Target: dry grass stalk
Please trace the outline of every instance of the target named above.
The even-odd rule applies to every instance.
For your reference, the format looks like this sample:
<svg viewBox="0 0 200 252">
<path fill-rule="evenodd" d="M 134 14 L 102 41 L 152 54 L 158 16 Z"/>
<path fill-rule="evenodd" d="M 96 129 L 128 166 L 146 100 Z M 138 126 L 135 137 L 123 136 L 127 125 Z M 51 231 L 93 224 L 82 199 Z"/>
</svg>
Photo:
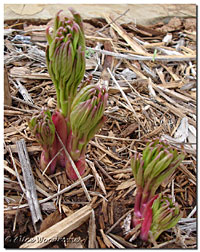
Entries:
<svg viewBox="0 0 200 252">
<path fill-rule="evenodd" d="M 39 203 L 42 204 L 51 200 L 52 199 L 53 199 L 58 196 L 65 193 L 70 190 L 74 188 L 81 183 L 79 182 L 81 181 L 76 181 L 78 182 L 75 182 L 71 185 L 63 189 L 57 193 L 56 193 L 45 198 L 41 200 L 39 200 Z M 9 211 L 7 210 L 14 209 L 12 210 L 19 208 L 23 208 L 28 207 L 28 204 L 22 204 L 22 205 L 15 207 L 16 206 L 10 207 L 9 206 L 6 210 L 5 208 L 4 211 Z M 93 175 L 89 175 L 85 177 L 84 176 L 83 181 L 85 181 L 91 178 L 92 176 L 93 178 Z"/>
<path fill-rule="evenodd" d="M 143 128 L 142 124 L 141 124 L 139 119 L 134 109 L 126 95 L 123 91 L 118 83 L 111 72 L 109 68 L 107 68 L 107 69 L 113 80 L 119 89 L 124 99 L 127 101 L 129 108 L 134 114 L 139 125 L 141 125 Z"/>
<path fill-rule="evenodd" d="M 137 248 L 137 246 L 127 241 L 123 238 L 120 236 L 110 233 L 109 232 L 109 236 L 113 237 L 116 241 L 121 242 L 119 243 L 125 246 L 125 248 L 127 248 L 133 249 Z"/>
<path fill-rule="evenodd" d="M 125 59 L 133 61 L 135 60 L 144 61 L 151 61 L 153 60 L 157 62 L 178 62 L 191 61 L 195 61 L 196 59 L 196 55 L 159 55 L 154 58 L 152 54 L 152 56 L 146 56 L 134 54 L 133 50 L 129 52 L 132 54 L 124 54 L 112 52 L 100 49 L 92 48 L 88 47 L 86 48 L 91 49 L 95 51 L 95 52 L 99 52 L 102 54 L 103 54 L 115 57 L 118 59 Z M 124 51 L 123 48 L 122 51 Z"/>
<path fill-rule="evenodd" d="M 24 180 L 23 176 L 19 175 L 16 167 L 14 158 L 13 157 L 11 149 L 9 149 L 9 152 L 11 156 L 11 160 L 12 159 L 15 170 L 15 172 L 12 168 L 8 167 L 5 163 L 4 165 L 4 169 L 12 175 L 12 176 L 17 177 L 18 182 L 23 191 L 25 190 L 21 182 L 21 181 L 25 181 Z M 37 180 L 36 182 L 36 190 L 45 196 L 48 197 L 50 196 L 49 193 L 48 193 L 44 190 L 40 187 L 42 187 L 40 183 Z M 13 182 L 15 182 L 14 180 Z"/>
</svg>

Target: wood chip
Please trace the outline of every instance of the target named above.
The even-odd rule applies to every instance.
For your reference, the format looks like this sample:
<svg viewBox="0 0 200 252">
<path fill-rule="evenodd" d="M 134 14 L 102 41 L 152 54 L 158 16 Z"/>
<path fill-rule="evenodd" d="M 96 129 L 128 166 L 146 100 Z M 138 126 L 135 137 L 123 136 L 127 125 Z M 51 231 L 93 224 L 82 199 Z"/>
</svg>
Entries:
<svg viewBox="0 0 200 252">
<path fill-rule="evenodd" d="M 108 248 L 115 248 L 106 235 L 103 230 L 104 229 L 100 229 L 100 232 L 102 236 L 104 242 Z"/>
<path fill-rule="evenodd" d="M 107 194 L 106 191 L 104 184 L 101 177 L 96 170 L 96 167 L 95 169 L 94 163 L 88 160 L 88 162 L 87 162 L 92 170 L 94 177 L 98 185 L 103 192 L 105 196 Z"/>
<path fill-rule="evenodd" d="M 109 24 L 110 22 L 111 27 L 118 32 L 118 33 L 131 47 L 135 52 L 145 55 L 148 55 L 142 47 L 143 46 L 140 46 L 137 42 L 130 38 L 126 32 L 122 27 L 112 20 L 112 18 L 107 15 L 105 15 L 106 20 Z"/>
<path fill-rule="evenodd" d="M 88 233 L 89 235 L 88 248 L 92 249 L 96 248 L 96 230 L 95 215 L 94 210 L 92 210 L 92 212 L 90 216 L 89 224 Z"/>
<path fill-rule="evenodd" d="M 130 179 L 130 180 L 123 182 L 119 185 L 118 185 L 116 189 L 117 191 L 120 190 L 126 189 L 129 188 L 129 187 L 134 185 L 135 183 L 134 179 Z"/>
<path fill-rule="evenodd" d="M 92 208 L 88 205 L 80 209 L 73 214 L 57 223 L 44 231 L 38 235 L 32 238 L 28 241 L 19 247 L 22 248 L 42 248 L 46 246 L 50 243 L 54 241 L 58 240 L 72 231 L 81 225 L 88 219 L 92 212 Z"/>
</svg>

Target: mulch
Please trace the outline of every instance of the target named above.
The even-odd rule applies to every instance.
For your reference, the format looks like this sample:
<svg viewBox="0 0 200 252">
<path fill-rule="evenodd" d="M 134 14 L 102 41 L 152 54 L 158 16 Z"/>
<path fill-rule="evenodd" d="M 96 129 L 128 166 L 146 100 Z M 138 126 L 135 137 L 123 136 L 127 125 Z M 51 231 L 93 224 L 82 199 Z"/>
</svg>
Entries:
<svg viewBox="0 0 200 252">
<path fill-rule="evenodd" d="M 91 199 L 92 216 L 86 220 L 60 239 L 47 244 L 47 248 L 196 248 L 196 93 L 196 18 L 171 18 L 168 23 L 158 23 L 147 26 L 138 25 L 133 22 L 119 25 L 118 20 L 119 16 L 83 20 L 86 38 L 86 77 L 92 74 L 94 83 L 103 83 L 108 86 L 109 97 L 105 114 L 107 119 L 101 130 L 89 143 L 86 154 L 87 168 L 82 178 L 86 178 L 84 182 Z M 24 188 L 24 180 L 16 142 L 24 138 L 30 161 L 43 220 L 38 227 L 39 233 L 45 230 L 88 205 L 88 199 L 84 189 L 79 181 L 76 185 L 72 186 L 75 182 L 69 180 L 63 170 L 57 170 L 55 174 L 48 176 L 40 171 L 39 162 L 41 148 L 38 144 L 28 128 L 28 122 L 33 114 L 46 107 L 53 111 L 56 107 L 56 94 L 55 89 L 47 71 L 45 60 L 45 49 L 46 45 L 45 28 L 53 22 L 22 20 L 5 21 L 4 28 L 4 81 L 10 85 L 11 100 L 8 93 L 5 93 L 4 108 L 4 248 L 18 248 L 36 234 Z M 130 221 L 133 211 L 136 188 L 130 165 L 130 160 L 135 151 L 142 152 L 147 140 L 150 141 L 156 137 L 166 140 L 180 150 L 184 148 L 186 155 L 185 159 L 167 183 L 162 185 L 162 191 L 175 197 L 181 209 L 183 216 L 176 227 L 164 232 L 155 243 L 143 242 L 137 236 L 137 230 L 131 230 Z"/>
</svg>

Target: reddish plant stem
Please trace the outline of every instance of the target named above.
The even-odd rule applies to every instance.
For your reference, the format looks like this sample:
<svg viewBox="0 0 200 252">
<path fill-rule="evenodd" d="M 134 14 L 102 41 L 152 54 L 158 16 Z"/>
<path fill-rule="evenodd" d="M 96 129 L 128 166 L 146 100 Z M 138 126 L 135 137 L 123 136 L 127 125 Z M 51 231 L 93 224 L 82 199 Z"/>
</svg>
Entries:
<svg viewBox="0 0 200 252">
<path fill-rule="evenodd" d="M 152 208 L 153 202 L 157 199 L 159 195 L 156 195 L 148 201 L 143 211 L 142 215 L 142 219 L 143 219 L 141 228 L 140 237 L 143 241 L 147 241 L 148 240 L 148 236 L 149 232 L 152 222 Z"/>
<path fill-rule="evenodd" d="M 133 221 L 133 225 L 134 227 L 141 223 L 141 218 L 142 216 L 140 207 L 142 195 L 142 187 L 138 187 L 137 189 L 137 193 L 135 199 L 134 214 Z"/>
</svg>

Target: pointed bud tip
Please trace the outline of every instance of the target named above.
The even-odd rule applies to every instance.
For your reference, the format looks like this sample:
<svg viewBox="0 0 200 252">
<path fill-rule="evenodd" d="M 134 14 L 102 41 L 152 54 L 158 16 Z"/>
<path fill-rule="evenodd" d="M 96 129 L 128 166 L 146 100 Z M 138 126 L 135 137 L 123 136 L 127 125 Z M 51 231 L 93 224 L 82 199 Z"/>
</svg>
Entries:
<svg viewBox="0 0 200 252">
<path fill-rule="evenodd" d="M 60 14 L 63 10 L 62 9 L 57 12 L 56 17 L 59 17 Z"/>
</svg>

